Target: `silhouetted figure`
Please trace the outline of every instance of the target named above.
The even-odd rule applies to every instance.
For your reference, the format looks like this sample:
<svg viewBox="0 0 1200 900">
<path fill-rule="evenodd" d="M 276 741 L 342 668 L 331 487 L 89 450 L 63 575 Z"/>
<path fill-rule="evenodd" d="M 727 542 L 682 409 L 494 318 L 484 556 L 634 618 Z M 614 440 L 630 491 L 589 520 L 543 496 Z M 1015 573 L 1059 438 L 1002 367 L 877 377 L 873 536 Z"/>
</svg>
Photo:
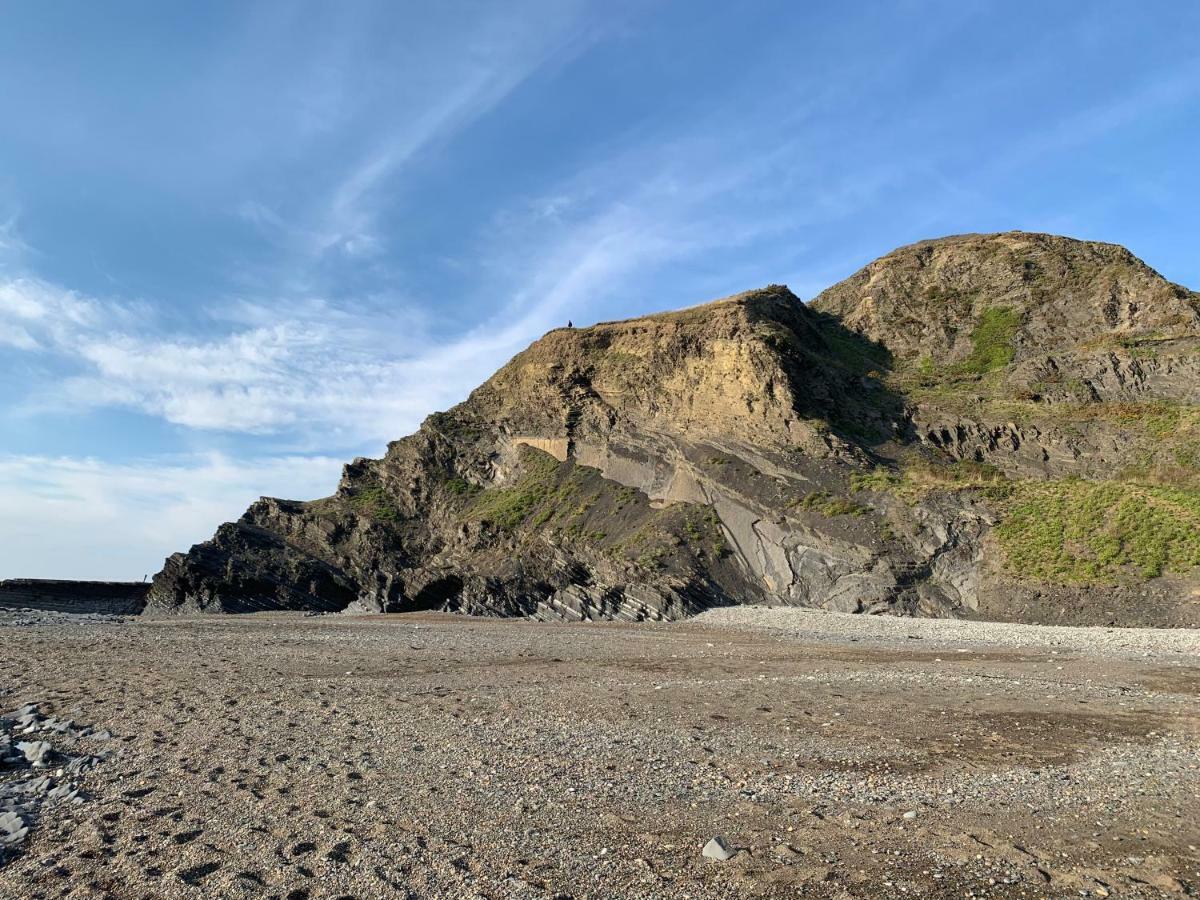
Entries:
<svg viewBox="0 0 1200 900">
<path fill-rule="evenodd" d="M 568 320 L 568 322 L 567 327 L 570 328 L 568 329 L 573 328 L 573 324 L 571 320 Z"/>
</svg>

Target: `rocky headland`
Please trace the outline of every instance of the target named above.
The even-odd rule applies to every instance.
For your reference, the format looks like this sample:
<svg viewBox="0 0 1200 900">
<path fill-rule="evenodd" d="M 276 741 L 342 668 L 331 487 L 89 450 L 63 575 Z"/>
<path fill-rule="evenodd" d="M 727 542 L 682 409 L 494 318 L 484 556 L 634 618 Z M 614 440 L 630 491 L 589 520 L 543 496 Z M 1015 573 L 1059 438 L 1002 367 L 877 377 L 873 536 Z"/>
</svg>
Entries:
<svg viewBox="0 0 1200 900">
<path fill-rule="evenodd" d="M 1014 231 L 922 241 L 884 256 L 806 303 L 778 284 L 680 311 L 547 333 L 454 408 L 428 417 L 417 433 L 392 443 L 383 458 L 350 462 L 334 495 L 311 503 L 264 498 L 208 541 L 169 558 L 147 596 L 149 612 L 372 611 L 441 610 L 554 619 L 674 619 L 720 605 L 760 603 L 850 611 L 1066 624 L 1198 625 L 1200 614 L 1200 295 L 1167 281 L 1121 246 Z"/>
</svg>

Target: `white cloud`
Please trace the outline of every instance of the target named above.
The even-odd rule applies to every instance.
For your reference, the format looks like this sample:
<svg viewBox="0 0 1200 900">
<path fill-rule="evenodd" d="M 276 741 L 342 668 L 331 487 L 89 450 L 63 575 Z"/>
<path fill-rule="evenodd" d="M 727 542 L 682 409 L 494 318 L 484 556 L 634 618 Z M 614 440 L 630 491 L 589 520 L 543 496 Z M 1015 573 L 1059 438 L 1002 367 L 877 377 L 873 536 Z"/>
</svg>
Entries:
<svg viewBox="0 0 1200 900">
<path fill-rule="evenodd" d="M 387 247 L 375 224 L 381 209 L 396 202 L 396 181 L 406 165 L 421 154 L 443 144 L 487 114 L 536 73 L 581 51 L 601 26 L 586 15 L 586 5 L 576 0 L 535 0 L 518 13 L 509 7 L 474 7 L 468 16 L 445 11 L 444 28 L 404 48 L 406 66 L 378 73 L 378 81 L 364 86 L 359 97 L 349 98 L 342 80 L 353 59 L 320 67 L 325 76 L 308 85 L 309 90 L 337 99 L 337 105 L 325 104 L 360 135 L 361 147 L 324 187 L 310 191 L 313 201 L 287 214 L 251 199 L 239 205 L 238 215 L 279 239 L 301 258 L 313 263 L 332 253 L 359 260 L 381 254 Z M 325 138 L 328 128 L 304 129 L 309 138 Z M 303 122 L 312 118 L 307 101 L 299 106 Z M 338 54 L 353 54 L 356 41 L 349 41 Z M 368 18 L 358 24 L 368 35 L 372 27 Z"/>
<path fill-rule="evenodd" d="M 307 500 L 334 492 L 342 462 L 325 456 L 287 456 L 233 460 L 218 453 L 205 456 L 148 460 L 117 464 L 76 457 L 0 456 L 0 549 L 0 578 L 29 577 L 135 580 L 158 571 L 165 557 L 209 537 L 220 522 L 235 519 L 260 495 L 279 495 Z"/>
<path fill-rule="evenodd" d="M 17 217 L 15 213 L 10 215 L 0 223 L 0 259 L 18 257 L 28 252 L 29 248 L 18 232 L 17 225 Z"/>
<path fill-rule="evenodd" d="M 77 328 L 84 328 L 98 324 L 105 317 L 112 318 L 119 314 L 123 317 L 125 311 L 115 306 L 104 312 L 96 302 L 69 290 L 63 289 L 37 278 L 19 277 L 0 282 L 0 322 L 17 327 L 21 326 L 45 332 L 49 337 L 66 334 Z"/>
<path fill-rule="evenodd" d="M 9 323 L 0 333 L 0 343 L 23 350 L 33 350 L 38 348 L 38 343 L 26 329 L 19 325 Z"/>
<path fill-rule="evenodd" d="M 129 408 L 191 428 L 265 434 L 291 430 L 318 433 L 333 446 L 390 440 L 413 427 L 432 401 L 452 399 L 464 387 L 458 382 L 447 391 L 425 389 L 412 396 L 421 380 L 418 349 L 425 343 L 423 318 L 405 307 L 391 313 L 336 307 L 318 300 L 265 304 L 241 302 L 215 312 L 206 336 L 168 331 L 152 314 L 133 315 L 128 305 L 86 297 L 36 278 L 0 279 L 0 343 L 58 358 L 76 371 L 39 386 L 23 405 L 25 413 L 60 411 L 64 408 Z M 395 390 L 407 391 L 407 401 L 397 402 Z"/>
</svg>

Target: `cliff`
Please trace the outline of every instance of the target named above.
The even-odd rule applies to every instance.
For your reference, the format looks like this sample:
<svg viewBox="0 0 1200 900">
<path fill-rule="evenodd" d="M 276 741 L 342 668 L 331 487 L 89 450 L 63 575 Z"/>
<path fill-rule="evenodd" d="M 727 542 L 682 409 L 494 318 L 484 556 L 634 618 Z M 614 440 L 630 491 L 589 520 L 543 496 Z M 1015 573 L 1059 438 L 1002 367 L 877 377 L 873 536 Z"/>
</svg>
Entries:
<svg viewBox="0 0 1200 900">
<path fill-rule="evenodd" d="M 475 613 L 576 618 L 673 618 L 721 603 L 768 602 L 855 611 L 1129 624 L 1200 624 L 1200 297 L 1168 282 L 1120 247 L 1044 235 L 1012 233 L 954 237 L 901 247 L 805 304 L 784 287 L 772 286 L 678 312 L 549 333 L 509 362 L 461 405 L 428 418 L 416 434 L 391 444 L 383 459 L 351 462 L 334 496 L 307 504 L 264 498 L 205 543 L 170 558 L 150 591 L 151 611 L 291 609 L 449 609 Z"/>
</svg>

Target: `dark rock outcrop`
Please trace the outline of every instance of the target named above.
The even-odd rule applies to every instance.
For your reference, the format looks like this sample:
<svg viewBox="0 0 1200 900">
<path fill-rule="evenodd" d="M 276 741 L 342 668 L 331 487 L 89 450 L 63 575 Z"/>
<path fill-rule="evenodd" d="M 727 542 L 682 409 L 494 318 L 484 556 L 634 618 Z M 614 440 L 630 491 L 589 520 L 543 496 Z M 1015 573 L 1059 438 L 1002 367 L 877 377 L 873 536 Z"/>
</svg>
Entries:
<svg viewBox="0 0 1200 900">
<path fill-rule="evenodd" d="M 138 614 L 144 609 L 151 584 L 139 582 L 111 582 L 34 579 L 10 579 L 0 581 L 0 609 L 32 609 L 57 612 L 126 615 Z"/>
<path fill-rule="evenodd" d="M 1162 484 L 1193 486 L 1200 454 L 1191 455 L 1200 393 L 1200 305 L 1196 295 L 1166 281 L 1120 247 L 1016 233 L 930 240 L 889 254 L 807 304 L 777 285 L 678 312 L 549 333 L 513 359 L 458 407 L 429 417 L 416 434 L 391 444 L 383 459 L 351 462 L 334 496 L 306 504 L 264 498 L 210 541 L 170 558 L 149 595 L 153 611 L 289 609 L 445 609 L 486 614 L 576 618 L 675 618 L 716 603 L 773 602 L 851 611 L 1004 616 L 1004 596 L 1021 596 L 1022 617 L 1038 618 L 1031 596 L 1055 597 L 1057 571 L 1070 573 L 1070 595 L 1173 572 L 1166 596 L 1178 600 L 1172 621 L 1192 618 L 1190 544 L 1122 548 L 1124 517 L 1106 546 L 1042 545 L 1002 523 L 1023 521 L 1022 504 L 1055 501 L 1059 514 L 1076 514 L 1069 490 L 1047 497 L 1027 486 L 1074 477 L 1104 481 L 1126 471 L 1121 503 L 1146 501 L 1192 514 L 1189 497 L 1162 494 Z M 1032 573 L 1015 571 L 1004 560 L 1042 552 Z M 1068 566 L 1059 557 L 1080 553 L 1087 565 Z"/>
</svg>

